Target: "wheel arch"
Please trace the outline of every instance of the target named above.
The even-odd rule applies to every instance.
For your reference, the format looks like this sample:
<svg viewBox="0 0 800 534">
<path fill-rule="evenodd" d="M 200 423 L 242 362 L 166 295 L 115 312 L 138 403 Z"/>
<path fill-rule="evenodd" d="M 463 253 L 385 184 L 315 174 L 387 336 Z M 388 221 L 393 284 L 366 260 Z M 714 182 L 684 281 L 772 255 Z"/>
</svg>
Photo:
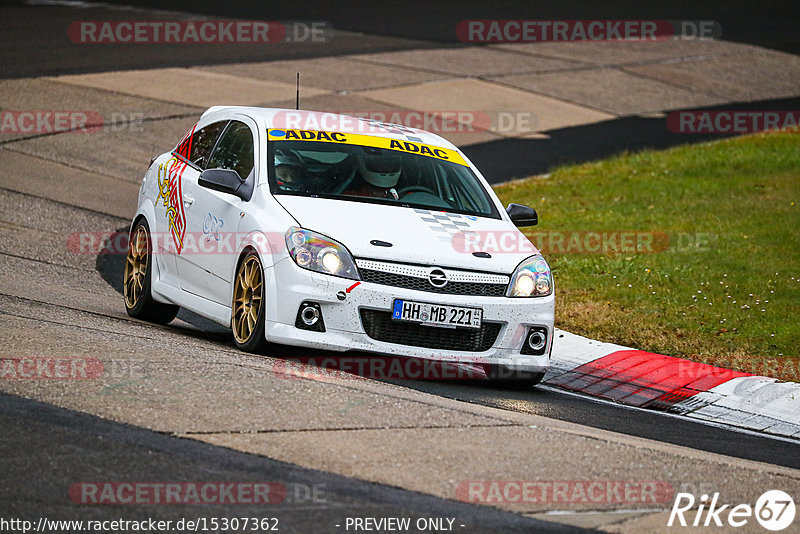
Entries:
<svg viewBox="0 0 800 534">
<path fill-rule="evenodd" d="M 276 251 L 280 250 L 277 246 L 284 242 L 282 240 L 277 244 L 270 241 L 270 235 L 266 232 L 258 230 L 250 230 L 244 237 L 238 245 L 239 251 L 235 262 L 231 262 L 228 276 L 231 281 L 231 291 L 228 300 L 232 299 L 233 289 L 233 281 L 237 273 L 242 260 L 250 250 L 255 251 L 258 255 L 264 271 L 271 271 L 275 262 L 273 257 Z"/>
<path fill-rule="evenodd" d="M 129 231 L 132 231 L 136 224 L 143 219 L 147 222 L 148 227 L 152 233 L 153 230 L 155 218 L 155 211 L 154 207 L 148 203 L 142 203 L 137 210 L 132 220 Z"/>
<path fill-rule="evenodd" d="M 156 288 L 157 284 L 161 279 L 161 271 L 158 258 L 159 254 L 158 250 L 153 246 L 152 235 L 155 230 L 155 211 L 154 206 L 148 203 L 142 203 L 133 218 L 129 230 L 129 237 L 133 230 L 140 221 L 145 220 L 150 236 L 151 256 L 152 260 L 151 265 L 151 294 L 156 301 L 163 303 L 171 303 L 173 302 L 160 294 Z"/>
</svg>

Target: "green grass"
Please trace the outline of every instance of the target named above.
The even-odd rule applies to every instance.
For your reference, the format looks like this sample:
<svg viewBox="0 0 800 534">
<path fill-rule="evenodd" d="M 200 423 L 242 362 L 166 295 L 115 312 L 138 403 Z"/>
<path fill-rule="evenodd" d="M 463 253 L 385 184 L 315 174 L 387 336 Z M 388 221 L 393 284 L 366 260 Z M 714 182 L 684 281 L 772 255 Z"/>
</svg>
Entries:
<svg viewBox="0 0 800 534">
<path fill-rule="evenodd" d="M 557 296 L 556 323 L 561 328 L 597 339 L 800 382 L 800 323 L 800 134 L 774 133 L 618 156 L 600 162 L 560 167 L 545 177 L 535 177 L 496 187 L 502 201 L 529 204 L 539 212 L 540 223 L 525 234 L 638 231 L 656 233 L 653 253 L 572 253 L 576 248 L 544 250 L 555 275 Z"/>
</svg>

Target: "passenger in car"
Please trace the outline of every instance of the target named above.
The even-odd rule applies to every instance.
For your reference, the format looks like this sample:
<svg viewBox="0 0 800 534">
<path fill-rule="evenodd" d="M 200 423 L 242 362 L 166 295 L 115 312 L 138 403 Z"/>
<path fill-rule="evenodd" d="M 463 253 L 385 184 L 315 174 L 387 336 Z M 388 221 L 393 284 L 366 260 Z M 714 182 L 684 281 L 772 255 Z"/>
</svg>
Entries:
<svg viewBox="0 0 800 534">
<path fill-rule="evenodd" d="M 398 200 L 399 196 L 395 188 L 399 180 L 401 172 L 401 166 L 400 157 L 396 155 L 369 155 L 359 158 L 358 173 L 361 179 L 359 186 L 359 180 L 355 181 L 356 187 L 344 191 L 342 195 L 379 198 L 386 198 Z"/>
</svg>

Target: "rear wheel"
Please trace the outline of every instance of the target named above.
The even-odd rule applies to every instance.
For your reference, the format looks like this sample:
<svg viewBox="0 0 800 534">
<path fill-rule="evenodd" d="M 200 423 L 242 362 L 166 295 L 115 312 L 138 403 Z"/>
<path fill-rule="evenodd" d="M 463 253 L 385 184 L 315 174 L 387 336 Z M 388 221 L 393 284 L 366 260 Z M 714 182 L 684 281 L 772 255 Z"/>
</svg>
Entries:
<svg viewBox="0 0 800 534">
<path fill-rule="evenodd" d="M 265 291 L 263 268 L 259 256 L 252 250 L 244 257 L 239 266 L 234 282 L 232 309 L 232 329 L 235 343 L 239 349 L 248 352 L 255 352 L 263 348 L 266 344 L 264 329 Z"/>
<path fill-rule="evenodd" d="M 154 300 L 151 293 L 152 259 L 152 251 L 149 227 L 145 219 L 141 219 L 131 231 L 128 252 L 124 272 L 123 289 L 126 311 L 132 317 L 160 324 L 166 324 L 173 320 L 179 311 L 179 307 L 174 305 L 161 303 Z"/>
</svg>

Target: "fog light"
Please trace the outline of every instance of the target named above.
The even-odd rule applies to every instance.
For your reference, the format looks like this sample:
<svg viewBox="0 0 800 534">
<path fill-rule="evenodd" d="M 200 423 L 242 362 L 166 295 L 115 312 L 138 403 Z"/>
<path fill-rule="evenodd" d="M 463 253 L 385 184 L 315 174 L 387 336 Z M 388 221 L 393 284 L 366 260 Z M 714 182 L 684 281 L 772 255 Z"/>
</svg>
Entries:
<svg viewBox="0 0 800 534">
<path fill-rule="evenodd" d="M 315 307 L 308 306 L 303 308 L 300 315 L 301 315 L 302 322 L 308 326 L 312 326 L 318 322 L 319 318 L 319 312 Z"/>
<path fill-rule="evenodd" d="M 532 355 L 544 355 L 548 342 L 548 331 L 546 327 L 542 326 L 534 326 L 529 328 L 528 332 L 521 350 L 521 354 Z"/>
<path fill-rule="evenodd" d="M 540 332 L 534 331 L 528 337 L 527 341 L 528 345 L 532 350 L 536 351 L 540 350 L 545 347 L 546 341 L 546 336 Z"/>
<path fill-rule="evenodd" d="M 298 310 L 295 323 L 295 327 L 300 329 L 321 332 L 325 332 L 325 327 L 322 315 L 321 307 L 318 303 L 305 301 L 301 304 Z"/>
</svg>

